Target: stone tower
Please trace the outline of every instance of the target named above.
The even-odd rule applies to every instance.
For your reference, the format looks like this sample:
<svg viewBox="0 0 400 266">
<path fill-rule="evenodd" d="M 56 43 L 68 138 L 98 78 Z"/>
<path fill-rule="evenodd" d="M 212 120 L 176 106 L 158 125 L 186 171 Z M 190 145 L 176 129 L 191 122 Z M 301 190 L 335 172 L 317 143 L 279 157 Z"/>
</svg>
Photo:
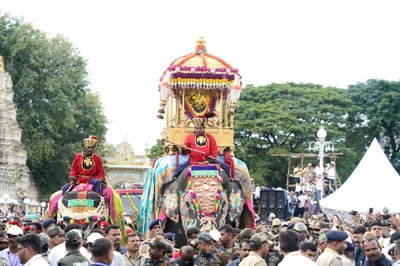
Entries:
<svg viewBox="0 0 400 266">
<path fill-rule="evenodd" d="M 29 198 L 32 204 L 38 203 L 38 195 L 37 190 L 29 173 L 29 169 L 26 165 L 26 160 L 27 156 L 26 152 L 23 148 L 21 141 L 22 132 L 16 120 L 16 109 L 13 100 L 13 95 L 12 80 L 10 75 L 4 71 L 4 62 L 2 57 L 0 55 L 0 195 L 8 194 L 9 198 L 8 202 L 12 202 L 22 204 L 25 198 Z"/>
</svg>

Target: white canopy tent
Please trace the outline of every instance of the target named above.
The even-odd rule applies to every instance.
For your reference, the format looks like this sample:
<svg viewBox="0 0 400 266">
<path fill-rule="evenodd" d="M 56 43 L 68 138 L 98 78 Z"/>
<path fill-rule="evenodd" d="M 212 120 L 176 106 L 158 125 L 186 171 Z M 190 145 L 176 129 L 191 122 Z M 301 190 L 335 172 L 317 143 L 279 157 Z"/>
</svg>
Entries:
<svg viewBox="0 0 400 266">
<path fill-rule="evenodd" d="M 369 208 L 374 208 L 374 212 L 378 212 L 383 213 L 384 206 L 388 208 L 390 213 L 400 213 L 399 195 L 400 183 L 400 177 L 387 158 L 376 139 L 374 139 L 361 161 L 348 179 L 338 190 L 320 201 L 320 207 L 345 211 L 350 211 L 354 210 L 360 213 L 368 213 Z"/>
</svg>

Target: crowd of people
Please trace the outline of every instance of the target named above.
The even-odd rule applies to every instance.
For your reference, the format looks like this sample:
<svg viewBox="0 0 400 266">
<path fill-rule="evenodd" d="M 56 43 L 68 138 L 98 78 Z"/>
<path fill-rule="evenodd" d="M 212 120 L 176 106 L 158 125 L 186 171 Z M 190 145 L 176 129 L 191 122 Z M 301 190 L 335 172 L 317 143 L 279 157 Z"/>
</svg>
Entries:
<svg viewBox="0 0 400 266">
<path fill-rule="evenodd" d="M 202 232 L 196 227 L 189 228 L 186 232 L 187 244 L 178 248 L 175 244 L 175 234 L 163 231 L 163 222 L 158 218 L 150 223 L 147 237 L 128 228 L 121 229 L 118 225 L 110 225 L 105 221 L 98 222 L 91 232 L 84 232 L 80 225 L 58 223 L 53 219 L 23 223 L 16 218 L 5 220 L 0 225 L 0 266 L 47 266 L 87 266 L 91 265 L 136 266 L 149 266 L 153 265 L 168 266 L 210 265 L 247 266 L 257 265 L 280 266 L 310 265 L 327 266 L 375 266 L 400 265 L 400 219 L 388 214 L 370 214 L 364 221 L 356 211 L 354 215 L 354 225 L 350 226 L 342 222 L 338 216 L 333 216 L 330 220 L 323 214 L 310 216 L 306 213 L 302 218 L 294 217 L 287 220 L 271 217 L 264 221 L 258 220 L 254 229 L 249 228 L 239 229 L 227 224 L 207 232 Z M 122 239 L 123 234 L 121 230 L 125 230 L 126 236 Z"/>
<path fill-rule="evenodd" d="M 336 164 L 332 161 L 326 165 L 326 167 L 321 166 L 319 161 L 314 168 L 310 162 L 303 166 L 299 164 L 294 168 L 293 172 L 293 176 L 295 179 L 296 184 L 295 189 L 295 193 L 304 193 L 310 192 L 314 196 L 316 200 L 321 200 L 324 194 L 328 195 L 329 193 L 333 192 L 335 188 L 336 172 Z"/>
</svg>

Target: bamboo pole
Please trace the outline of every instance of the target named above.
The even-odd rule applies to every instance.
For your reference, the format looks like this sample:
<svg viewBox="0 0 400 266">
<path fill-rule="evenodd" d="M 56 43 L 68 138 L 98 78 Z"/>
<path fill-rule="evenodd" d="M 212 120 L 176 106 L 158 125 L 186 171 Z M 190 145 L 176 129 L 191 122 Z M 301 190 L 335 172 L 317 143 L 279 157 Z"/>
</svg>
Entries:
<svg viewBox="0 0 400 266">
<path fill-rule="evenodd" d="M 220 93 L 220 100 L 219 115 L 219 128 L 222 129 L 223 117 L 223 90 L 221 90 Z"/>
<path fill-rule="evenodd" d="M 182 89 L 182 97 L 181 112 L 181 122 L 180 120 L 181 127 L 184 127 L 184 123 L 185 117 L 184 118 L 185 112 L 185 89 Z"/>
</svg>

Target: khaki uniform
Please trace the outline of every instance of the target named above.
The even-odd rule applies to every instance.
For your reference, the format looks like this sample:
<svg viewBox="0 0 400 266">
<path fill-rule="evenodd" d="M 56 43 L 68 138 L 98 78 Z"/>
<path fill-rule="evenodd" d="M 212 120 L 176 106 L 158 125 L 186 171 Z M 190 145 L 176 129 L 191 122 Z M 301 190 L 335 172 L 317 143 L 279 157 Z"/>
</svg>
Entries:
<svg viewBox="0 0 400 266">
<path fill-rule="evenodd" d="M 329 248 L 326 248 L 324 252 L 318 257 L 317 261 L 317 265 L 320 266 L 343 266 L 342 259 L 341 255 L 340 255 L 335 251 Z"/>
<path fill-rule="evenodd" d="M 251 251 L 247 257 L 242 261 L 240 262 L 239 266 L 267 266 L 267 264 L 264 258 L 263 258 L 257 253 L 253 251 Z"/>
<path fill-rule="evenodd" d="M 128 253 L 125 253 L 123 256 L 125 265 L 128 266 L 135 266 L 144 265 L 145 263 L 146 258 L 144 256 L 140 255 L 139 255 L 137 259 L 130 257 Z"/>
</svg>

